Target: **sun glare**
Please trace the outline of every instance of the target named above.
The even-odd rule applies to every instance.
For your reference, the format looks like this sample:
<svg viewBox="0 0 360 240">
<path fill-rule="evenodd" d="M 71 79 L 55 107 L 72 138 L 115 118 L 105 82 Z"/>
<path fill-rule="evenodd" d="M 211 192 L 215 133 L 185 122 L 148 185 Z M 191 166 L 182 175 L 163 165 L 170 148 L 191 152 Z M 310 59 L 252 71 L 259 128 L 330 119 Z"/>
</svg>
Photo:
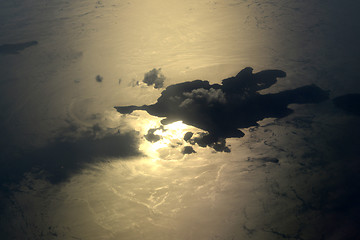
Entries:
<svg viewBox="0 0 360 240">
<path fill-rule="evenodd" d="M 197 128 L 186 124 L 181 121 L 177 121 L 170 124 L 164 125 L 161 124 L 161 118 L 155 117 L 150 115 L 145 111 L 134 111 L 133 113 L 126 116 L 122 121 L 140 133 L 141 139 L 139 150 L 153 161 L 162 160 L 177 160 L 181 159 L 185 156 L 182 152 L 184 147 L 190 144 L 184 140 L 184 135 L 188 132 L 196 133 L 203 132 L 203 130 Z M 196 148 L 198 147 L 194 146 L 192 147 Z"/>
<path fill-rule="evenodd" d="M 173 123 L 159 127 L 153 134 L 160 137 L 160 140 L 153 142 L 148 141 L 144 138 L 140 148 L 147 156 L 151 157 L 154 162 L 160 159 L 173 160 L 180 159 L 184 156 L 182 155 L 181 150 L 186 143 L 184 140 L 184 136 L 186 132 L 191 131 L 198 130 L 191 126 L 185 125 L 182 121 L 178 121 Z M 150 124 L 145 131 L 149 131 L 149 129 L 153 129 L 154 124 Z"/>
</svg>

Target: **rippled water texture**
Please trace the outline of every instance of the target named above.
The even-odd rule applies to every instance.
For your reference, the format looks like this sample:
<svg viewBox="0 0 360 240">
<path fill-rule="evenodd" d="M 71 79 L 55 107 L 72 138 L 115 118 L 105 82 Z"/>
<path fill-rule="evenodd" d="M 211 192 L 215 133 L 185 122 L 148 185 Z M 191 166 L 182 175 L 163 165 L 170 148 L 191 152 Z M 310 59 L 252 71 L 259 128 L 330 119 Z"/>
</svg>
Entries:
<svg viewBox="0 0 360 240">
<path fill-rule="evenodd" d="M 258 126 L 242 129 L 245 137 L 227 139 L 231 153 L 217 152 L 208 147 L 193 146 L 195 153 L 183 155 L 182 149 L 187 144 L 183 137 L 186 132 L 204 132 L 179 121 L 161 130 L 160 119 L 140 110 L 127 115 L 119 114 L 113 106 L 154 104 L 164 88 L 173 84 L 200 79 L 215 84 L 235 75 L 242 69 L 249 66 L 256 72 L 269 69 L 284 70 L 287 76 L 260 94 L 274 93 L 313 84 L 330 91 L 330 98 L 350 93 L 359 93 L 359 21 L 357 11 L 359 4 L 354 1 L 291 1 L 227 0 L 221 1 L 197 0 L 61 1 L 10 0 L 0 2 L 0 109 L 2 181 L 0 239 L 184 239 L 204 240 L 257 239 L 357 239 L 358 203 L 347 199 L 358 199 L 356 148 L 358 117 L 347 115 L 328 101 L 317 104 L 289 105 L 295 112 L 285 118 L 262 120 Z M 150 143 L 144 135 L 154 128 L 162 140 Z M 149 79 L 143 81 L 146 74 L 158 74 L 160 81 L 155 89 Z"/>
</svg>

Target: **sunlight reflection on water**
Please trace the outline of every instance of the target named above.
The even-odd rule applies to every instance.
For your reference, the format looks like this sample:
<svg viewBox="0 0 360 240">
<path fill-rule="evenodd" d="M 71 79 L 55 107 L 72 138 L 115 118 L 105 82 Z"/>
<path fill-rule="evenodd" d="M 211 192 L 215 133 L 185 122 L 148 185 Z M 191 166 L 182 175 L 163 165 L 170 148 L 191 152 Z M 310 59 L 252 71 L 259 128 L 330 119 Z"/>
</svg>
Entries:
<svg viewBox="0 0 360 240">
<path fill-rule="evenodd" d="M 298 128 L 290 126 L 286 129 L 273 125 L 247 131 L 244 138 L 227 140 L 232 144 L 231 153 L 213 153 L 211 149 L 193 146 L 197 154 L 182 155 L 181 148 L 186 144 L 183 138 L 187 131 L 201 131 L 177 121 L 153 132 L 162 138 L 153 144 L 144 138 L 150 129 L 160 128 L 160 119 L 140 110 L 123 117 L 112 106 L 153 104 L 162 92 L 144 85 L 134 86 L 134 82 L 143 80 L 144 74 L 154 68 L 161 68 L 166 78 L 165 85 L 198 79 L 207 80 L 213 83 L 237 74 L 244 67 L 251 66 L 257 71 L 276 67 L 289 73 L 288 77 L 280 81 L 271 91 L 291 88 L 308 83 L 336 84 L 339 90 L 346 87 L 343 81 L 339 81 L 329 69 L 340 59 L 344 59 L 342 48 L 331 47 L 323 40 L 333 36 L 332 25 L 322 28 L 323 23 L 330 23 L 331 16 L 325 14 L 329 5 L 308 1 L 243 1 L 239 0 L 217 1 L 202 0 L 106 1 L 51 1 L 7 1 L 0 18 L 10 18 L 1 25 L 1 43 L 36 40 L 40 43 L 14 56 L 1 56 L 3 82 L 1 86 L 2 116 L 6 116 L 5 126 L 15 143 L 31 144 L 40 139 L 45 143 L 55 137 L 64 136 L 63 127 L 75 125 L 84 131 L 98 124 L 103 131 L 97 135 L 135 130 L 139 133 L 140 149 L 145 156 L 128 159 L 113 159 L 87 168 L 66 182 L 57 186 L 31 179 L 23 184 L 21 191 L 14 193 L 14 205 L 7 210 L 13 228 L 9 228 L 13 235 L 19 234 L 18 239 L 56 238 L 97 240 L 102 239 L 191 239 L 277 239 L 277 235 L 270 232 L 273 226 L 288 233 L 288 222 L 294 226 L 289 231 L 296 233 L 299 223 L 297 207 L 299 201 L 289 189 L 296 175 L 304 171 L 296 163 L 302 154 L 299 146 L 305 148 L 309 145 Z M 248 159 L 265 156 L 279 157 L 281 165 Z M 302 174 L 305 183 L 315 174 Z M 96 75 L 103 76 L 103 82 L 95 82 Z M 345 78 L 341 69 L 336 73 Z M 291 131 L 299 135 L 291 135 Z"/>
<path fill-rule="evenodd" d="M 184 139 L 185 132 L 189 132 L 200 133 L 204 131 L 195 127 L 191 126 L 185 124 L 181 121 L 174 122 L 163 126 L 160 122 L 162 118 L 154 117 L 143 111 L 136 111 L 129 115 L 125 116 L 124 121 L 126 123 L 127 127 L 132 128 L 139 132 L 141 137 L 140 141 L 139 150 L 143 152 L 147 156 L 154 161 L 161 159 L 168 160 L 177 160 L 185 158 L 182 150 L 185 145 L 189 145 Z M 156 130 L 152 133 L 160 138 L 156 141 L 151 141 L 147 140 L 144 136 L 148 134 L 151 129 Z M 198 149 L 198 146 L 192 146 L 196 149 Z"/>
</svg>

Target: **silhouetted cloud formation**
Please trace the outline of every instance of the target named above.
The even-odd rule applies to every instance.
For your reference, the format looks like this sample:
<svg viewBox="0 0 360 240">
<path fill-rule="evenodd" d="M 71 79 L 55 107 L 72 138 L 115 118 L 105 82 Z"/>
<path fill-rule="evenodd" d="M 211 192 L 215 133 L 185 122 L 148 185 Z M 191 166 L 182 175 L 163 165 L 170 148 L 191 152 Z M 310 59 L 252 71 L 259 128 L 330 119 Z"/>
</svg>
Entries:
<svg viewBox="0 0 360 240">
<path fill-rule="evenodd" d="M 102 82 L 103 81 L 103 77 L 99 75 L 97 75 L 96 78 L 95 78 L 97 82 Z"/>
<path fill-rule="evenodd" d="M 230 152 L 230 150 L 228 146 L 226 146 L 226 139 L 224 138 L 218 138 L 211 134 L 202 133 L 198 133 L 195 135 L 191 132 L 187 132 L 184 136 L 184 140 L 189 143 L 193 145 L 198 144 L 199 146 L 204 147 L 208 146 L 219 152 Z"/>
<path fill-rule="evenodd" d="M 340 96 L 333 99 L 334 104 L 339 108 L 351 114 L 353 114 L 359 116 L 360 116 L 360 94 L 349 94 L 341 96 Z"/>
<path fill-rule="evenodd" d="M 58 139 L 41 148 L 37 149 L 19 152 L 18 149 L 15 155 L 8 151 L 0 155 L 2 165 L 0 169 L 0 177 L 1 183 L 15 183 L 21 180 L 26 172 L 40 173 L 39 176 L 43 176 L 52 183 L 59 183 L 66 180 L 74 174 L 78 173 L 88 164 L 99 162 L 104 160 L 104 158 L 118 158 L 135 156 L 140 154 L 138 147 L 138 137 L 136 131 L 122 134 L 107 135 L 101 138 L 96 138 L 93 136 L 86 136 L 76 139 Z"/>
<path fill-rule="evenodd" d="M 165 77 L 161 72 L 161 68 L 157 69 L 155 68 L 149 71 L 150 72 L 145 73 L 143 81 L 145 83 L 149 86 L 155 85 L 154 86 L 154 88 L 161 88 L 164 86 L 164 82 L 166 78 Z"/>
<path fill-rule="evenodd" d="M 184 140 L 187 141 L 188 141 L 192 138 L 193 134 L 192 132 L 187 132 L 184 136 Z"/>
<path fill-rule="evenodd" d="M 6 55 L 9 54 L 19 54 L 20 52 L 21 51 L 27 48 L 38 44 L 38 42 L 36 41 L 31 41 L 27 42 L 14 44 L 6 44 L 0 45 L 0 54 Z"/>
<path fill-rule="evenodd" d="M 193 148 L 192 146 L 185 146 L 182 151 L 183 154 L 189 154 L 196 153 L 196 152 Z"/>
<path fill-rule="evenodd" d="M 155 131 L 160 130 L 164 130 L 163 126 L 162 126 L 158 128 L 149 129 L 147 134 L 144 136 L 147 141 L 152 142 L 156 142 L 160 140 L 161 138 L 161 136 L 160 135 L 156 135 L 155 132 Z"/>
<path fill-rule="evenodd" d="M 212 147 L 218 151 L 230 151 L 225 142 L 225 138 L 236 137 L 241 137 L 245 134 L 238 128 L 247 128 L 253 126 L 258 126 L 257 122 L 265 118 L 278 118 L 285 117 L 293 112 L 287 106 L 296 102 L 298 104 L 317 103 L 328 99 L 328 92 L 321 89 L 314 85 L 310 85 L 274 94 L 261 94 L 256 91 L 268 88 L 277 82 L 277 78 L 286 76 L 286 73 L 280 70 L 267 70 L 252 74 L 252 68 L 248 67 L 239 72 L 236 76 L 222 80 L 222 84 L 211 84 L 207 81 L 197 80 L 189 82 L 185 82 L 169 86 L 163 91 L 155 104 L 140 106 L 127 106 L 115 107 L 117 111 L 124 114 L 128 114 L 135 110 L 145 110 L 150 114 L 159 117 L 166 117 L 162 120 L 162 124 L 167 124 L 181 120 L 186 124 L 199 128 L 208 132 L 208 134 L 204 134 L 194 138 L 187 136 L 189 141 L 203 147 L 208 146 Z"/>
</svg>

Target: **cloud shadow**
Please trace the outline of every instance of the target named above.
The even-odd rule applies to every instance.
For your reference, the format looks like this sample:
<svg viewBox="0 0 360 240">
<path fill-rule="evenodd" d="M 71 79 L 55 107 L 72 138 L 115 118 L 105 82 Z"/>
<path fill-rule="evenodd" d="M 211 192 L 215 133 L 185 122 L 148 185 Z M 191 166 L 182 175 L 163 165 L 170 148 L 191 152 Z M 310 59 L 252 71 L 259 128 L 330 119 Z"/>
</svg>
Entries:
<svg viewBox="0 0 360 240">
<path fill-rule="evenodd" d="M 134 131 L 129 133 L 110 135 L 99 138 L 95 138 L 92 136 L 87 136 L 76 139 L 56 139 L 45 146 L 37 149 L 27 150 L 2 151 L 0 155 L 1 166 L 0 171 L 0 180 L 3 185 L 2 190 L 6 189 L 7 184 L 17 183 L 23 179 L 25 173 L 30 172 L 40 178 L 44 178 L 54 184 L 60 183 L 65 181 L 75 174 L 79 173 L 90 164 L 98 163 L 109 158 L 123 158 L 136 156 L 141 154 L 138 149 L 138 134 Z"/>
<path fill-rule="evenodd" d="M 21 50 L 22 51 L 27 48 L 38 44 L 38 42 L 36 41 L 30 41 L 28 42 L 12 44 L 6 44 L 0 45 L 0 55 L 6 55 L 15 54 L 19 54 Z"/>
</svg>

